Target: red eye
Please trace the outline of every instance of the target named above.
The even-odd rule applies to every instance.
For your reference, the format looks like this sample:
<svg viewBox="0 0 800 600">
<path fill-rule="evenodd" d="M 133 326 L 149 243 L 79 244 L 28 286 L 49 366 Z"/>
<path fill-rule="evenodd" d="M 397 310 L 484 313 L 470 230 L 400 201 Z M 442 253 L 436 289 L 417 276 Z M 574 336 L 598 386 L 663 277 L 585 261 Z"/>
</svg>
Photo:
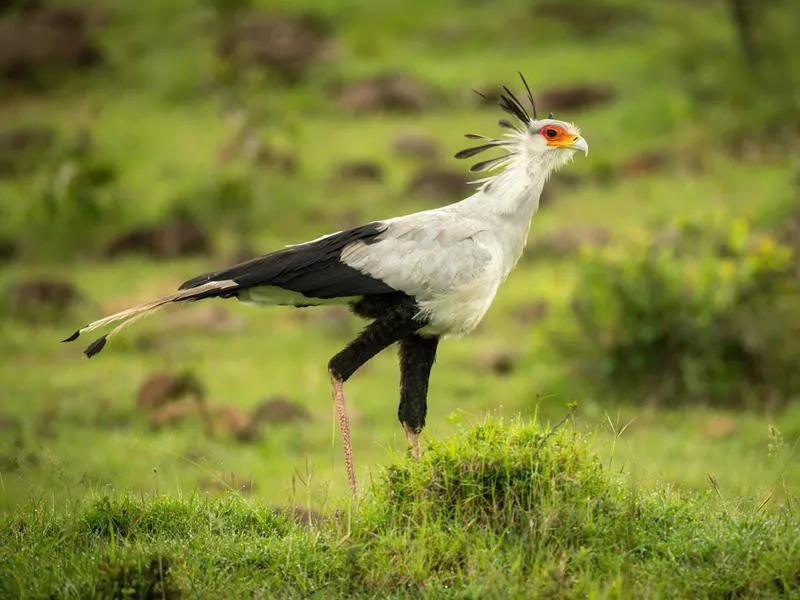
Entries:
<svg viewBox="0 0 800 600">
<path fill-rule="evenodd" d="M 545 135 L 549 138 L 554 138 L 558 136 L 558 132 L 556 129 L 552 128 L 547 128 L 545 131 Z"/>
</svg>

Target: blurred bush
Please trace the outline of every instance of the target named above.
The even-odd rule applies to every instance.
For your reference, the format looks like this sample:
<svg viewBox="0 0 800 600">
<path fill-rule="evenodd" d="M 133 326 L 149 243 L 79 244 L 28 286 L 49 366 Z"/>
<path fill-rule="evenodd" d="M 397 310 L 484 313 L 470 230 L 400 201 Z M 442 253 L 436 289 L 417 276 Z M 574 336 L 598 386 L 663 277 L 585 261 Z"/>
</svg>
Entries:
<svg viewBox="0 0 800 600">
<path fill-rule="evenodd" d="M 251 170 L 229 170 L 219 169 L 207 181 L 174 199 L 170 211 L 173 216 L 179 218 L 191 218 L 217 231 L 233 232 L 243 243 L 248 243 L 258 223 L 256 217 L 260 215 L 255 200 L 256 178 Z"/>
<path fill-rule="evenodd" d="M 598 39 L 629 31 L 640 30 L 652 24 L 649 13 L 640 3 L 622 2 L 618 0 L 596 0 L 589 2 L 582 0 L 534 0 L 533 5 L 533 13 L 538 22 L 556 26 L 566 34 L 580 38 Z"/>
<path fill-rule="evenodd" d="M 97 66 L 105 62 L 106 56 L 94 39 L 96 21 L 91 12 L 77 5 L 73 7 L 62 6 L 42 0 L 0 0 L 0 82 L 6 90 L 19 86 L 35 89 L 45 89 L 62 81 L 66 75 Z"/>
<path fill-rule="evenodd" d="M 787 141 L 800 138 L 800 54 L 796 50 L 796 41 L 800 33 L 800 17 L 795 0 L 726 0 L 723 5 L 729 26 L 718 29 L 712 28 L 703 20 L 684 19 L 681 23 L 679 41 L 672 56 L 678 69 L 680 84 L 690 100 L 695 119 L 704 121 L 710 127 L 701 129 L 706 133 L 711 130 L 721 134 L 725 142 L 744 152 L 776 146 L 783 150 Z"/>
<path fill-rule="evenodd" d="M 18 232 L 18 242 L 23 254 L 30 256 L 55 256 L 66 258 L 96 250 L 105 240 L 109 231 L 123 221 L 123 204 L 117 183 L 118 167 L 101 156 L 94 148 L 88 132 L 82 132 L 73 139 L 58 144 L 45 156 L 41 157 L 40 165 L 29 186 L 29 201 L 23 212 L 24 228 Z"/>
<path fill-rule="evenodd" d="M 773 405 L 783 403 L 800 389 L 800 378 L 795 361 L 800 352 L 800 292 L 792 250 L 771 237 L 755 233 L 745 220 L 721 220 L 714 223 L 680 223 L 655 236 L 650 235 L 604 248 L 585 251 L 570 308 L 570 324 L 552 331 L 558 349 L 591 383 L 613 392 L 668 404 L 702 401 L 712 404 Z"/>
</svg>

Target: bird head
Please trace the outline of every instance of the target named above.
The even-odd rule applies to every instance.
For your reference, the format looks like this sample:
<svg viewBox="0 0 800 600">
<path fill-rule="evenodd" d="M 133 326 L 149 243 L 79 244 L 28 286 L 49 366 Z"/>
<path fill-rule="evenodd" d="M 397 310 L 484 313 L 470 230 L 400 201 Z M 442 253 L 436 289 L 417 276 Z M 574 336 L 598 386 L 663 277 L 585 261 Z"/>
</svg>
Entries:
<svg viewBox="0 0 800 600">
<path fill-rule="evenodd" d="M 539 119 L 533 95 L 523 75 L 519 74 L 524 85 L 531 108 L 530 114 L 510 89 L 504 85 L 498 104 L 505 112 L 515 117 L 518 123 L 513 123 L 506 119 L 501 119 L 498 124 L 508 131 L 501 140 L 477 134 L 466 134 L 467 139 L 475 139 L 485 141 L 481 145 L 458 152 L 455 157 L 461 159 L 471 157 L 490 149 L 500 148 L 506 151 L 503 155 L 476 163 L 470 168 L 470 172 L 488 172 L 514 163 L 540 171 L 545 177 L 551 172 L 560 168 L 569 162 L 577 151 L 581 151 L 588 156 L 588 144 L 582 136 L 578 127 L 571 123 L 553 118 L 552 112 L 547 118 Z M 490 177 L 473 183 L 481 183 L 487 181 Z"/>
<path fill-rule="evenodd" d="M 523 148 L 527 146 L 529 158 L 540 161 L 549 170 L 555 170 L 563 166 L 572 159 L 576 151 L 581 151 L 588 156 L 588 144 L 582 136 L 578 127 L 571 123 L 551 118 L 532 120 L 518 139 Z"/>
</svg>

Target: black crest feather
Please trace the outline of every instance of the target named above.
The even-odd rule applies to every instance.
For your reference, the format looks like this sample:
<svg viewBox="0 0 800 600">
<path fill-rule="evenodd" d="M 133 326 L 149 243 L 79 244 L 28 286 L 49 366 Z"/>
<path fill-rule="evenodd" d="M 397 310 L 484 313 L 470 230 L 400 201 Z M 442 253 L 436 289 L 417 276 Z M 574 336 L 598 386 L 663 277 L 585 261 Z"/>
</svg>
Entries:
<svg viewBox="0 0 800 600">
<path fill-rule="evenodd" d="M 504 161 L 508 159 L 510 155 L 502 155 L 504 156 L 497 157 L 480 162 L 473 165 L 470 169 L 471 172 L 480 172 L 491 168 L 499 163 Z"/>
<path fill-rule="evenodd" d="M 524 124 L 527 125 L 531 123 L 531 119 L 527 112 L 513 93 L 505 84 L 503 87 L 505 94 L 501 94 L 498 104 L 504 111 L 514 116 Z"/>
<path fill-rule="evenodd" d="M 498 121 L 499 126 L 521 134 L 538 118 L 538 114 L 533 94 L 523 74 L 518 72 L 529 101 L 533 117 L 528 112 L 520 100 L 507 86 L 503 85 L 498 106 L 504 111 L 519 120 L 525 128 L 521 128 L 505 118 Z M 465 138 L 477 140 L 485 140 L 486 143 L 473 147 L 464 149 L 455 154 L 456 159 L 466 159 L 493 148 L 505 148 L 513 147 L 513 143 L 508 141 L 495 139 L 477 134 L 466 134 Z M 508 159 L 511 154 L 507 153 L 501 156 L 476 163 L 469 170 L 473 172 L 485 171 L 499 165 Z M 472 90 L 480 97 L 488 100 L 487 96 L 476 90 Z"/>
<path fill-rule="evenodd" d="M 534 120 L 538 120 L 538 116 L 534 98 L 531 90 L 524 76 L 521 71 L 518 73 L 525 88 L 526 89 L 528 98 L 531 105 Z"/>
<path fill-rule="evenodd" d="M 483 93 L 477 90 L 473 89 L 472 91 L 481 98 L 485 100 L 489 100 L 489 98 Z"/>
<path fill-rule="evenodd" d="M 495 141 L 479 146 L 462 150 L 455 154 L 455 158 L 460 159 L 468 158 L 490 149 L 498 147 L 504 145 L 504 141 L 499 143 Z"/>
</svg>

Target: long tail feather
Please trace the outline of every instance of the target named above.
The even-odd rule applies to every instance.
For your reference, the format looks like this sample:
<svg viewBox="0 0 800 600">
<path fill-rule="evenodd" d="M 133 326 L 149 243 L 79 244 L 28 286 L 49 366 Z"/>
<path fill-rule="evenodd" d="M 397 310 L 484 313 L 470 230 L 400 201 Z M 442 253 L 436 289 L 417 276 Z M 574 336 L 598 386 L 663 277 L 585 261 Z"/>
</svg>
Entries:
<svg viewBox="0 0 800 600">
<path fill-rule="evenodd" d="M 119 323 L 109 333 L 102 336 L 90 344 L 84 352 L 89 359 L 103 349 L 108 339 L 129 325 L 147 316 L 163 306 L 170 303 L 190 300 L 212 296 L 216 292 L 222 292 L 236 288 L 238 284 L 230 279 L 226 281 L 214 281 L 189 289 L 181 290 L 173 294 L 119 312 L 90 323 L 79 329 L 62 342 L 74 342 L 81 334 L 86 333 L 113 323 Z"/>
</svg>

